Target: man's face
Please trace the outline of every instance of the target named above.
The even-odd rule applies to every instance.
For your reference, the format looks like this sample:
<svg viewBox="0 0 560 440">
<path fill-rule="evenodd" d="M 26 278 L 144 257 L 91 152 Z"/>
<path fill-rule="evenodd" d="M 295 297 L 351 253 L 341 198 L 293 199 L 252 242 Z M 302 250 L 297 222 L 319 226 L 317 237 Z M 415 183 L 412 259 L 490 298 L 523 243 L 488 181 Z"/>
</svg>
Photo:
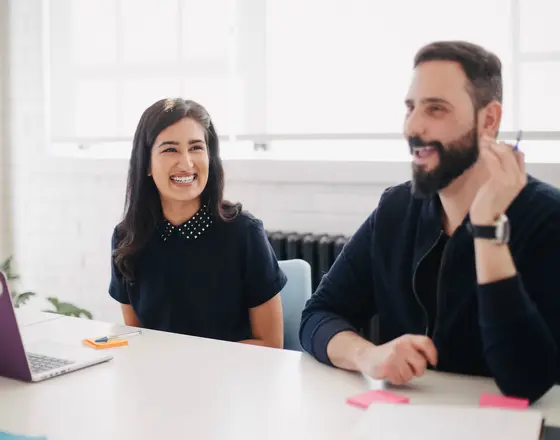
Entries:
<svg viewBox="0 0 560 440">
<path fill-rule="evenodd" d="M 479 133 L 474 106 L 466 87 L 468 80 L 461 67 L 458 63 L 446 61 L 429 61 L 421 64 L 415 69 L 412 82 L 406 99 L 407 111 L 404 129 L 404 134 L 409 143 L 411 154 L 413 158 L 412 166 L 413 172 L 413 193 L 420 197 L 427 197 L 445 188 L 474 164 L 478 158 L 478 143 Z"/>
</svg>

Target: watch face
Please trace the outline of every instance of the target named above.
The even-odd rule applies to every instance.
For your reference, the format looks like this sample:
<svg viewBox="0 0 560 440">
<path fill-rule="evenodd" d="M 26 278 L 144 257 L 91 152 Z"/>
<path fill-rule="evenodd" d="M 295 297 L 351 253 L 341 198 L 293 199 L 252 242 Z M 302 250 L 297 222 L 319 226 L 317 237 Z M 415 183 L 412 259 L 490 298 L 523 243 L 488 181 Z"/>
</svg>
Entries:
<svg viewBox="0 0 560 440">
<path fill-rule="evenodd" d="M 508 243 L 510 238 L 510 225 L 508 219 L 505 215 L 501 215 L 496 224 L 496 240 L 500 243 Z"/>
</svg>

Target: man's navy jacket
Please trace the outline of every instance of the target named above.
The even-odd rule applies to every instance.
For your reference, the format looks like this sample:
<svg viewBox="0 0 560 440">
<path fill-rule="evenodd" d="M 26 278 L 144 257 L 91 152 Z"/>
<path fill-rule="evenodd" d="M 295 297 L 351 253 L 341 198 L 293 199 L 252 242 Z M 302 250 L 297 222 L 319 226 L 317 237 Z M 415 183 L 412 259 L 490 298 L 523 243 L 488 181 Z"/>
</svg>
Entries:
<svg viewBox="0 0 560 440">
<path fill-rule="evenodd" d="M 417 273 L 423 270 L 423 260 L 442 234 L 442 209 L 438 195 L 428 200 L 412 197 L 410 182 L 387 189 L 383 194 L 377 207 L 349 241 L 307 304 L 302 314 L 300 338 L 303 348 L 323 363 L 330 364 L 327 354 L 327 346 L 331 338 L 341 331 L 349 330 L 361 332 L 376 314 L 379 320 L 379 343 L 385 343 L 405 334 L 426 334 L 429 317 L 435 324 L 430 335 L 438 351 L 437 370 L 449 372 L 493 377 L 503 394 L 538 400 L 560 377 L 560 190 L 529 176 L 527 184 L 507 210 L 511 231 L 509 245 L 518 273 L 513 277 L 482 285 L 477 283 L 473 239 L 468 230 L 468 216 L 447 242 L 446 256 L 439 269 L 436 316 L 426 316 L 426 310 L 416 292 Z"/>
</svg>

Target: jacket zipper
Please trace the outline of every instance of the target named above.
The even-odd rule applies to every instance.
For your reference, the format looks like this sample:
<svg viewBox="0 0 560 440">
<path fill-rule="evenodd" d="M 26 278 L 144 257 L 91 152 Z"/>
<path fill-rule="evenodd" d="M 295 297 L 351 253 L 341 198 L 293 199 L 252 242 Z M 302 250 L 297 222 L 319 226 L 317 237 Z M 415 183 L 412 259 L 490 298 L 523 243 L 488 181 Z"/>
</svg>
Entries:
<svg viewBox="0 0 560 440">
<path fill-rule="evenodd" d="M 440 287 L 442 275 L 443 270 L 447 254 L 447 251 L 450 239 L 449 239 L 445 246 L 443 251 L 438 273 L 437 285 L 436 290 L 436 316 L 434 324 L 434 329 L 432 335 L 432 339 L 435 337 L 439 322 L 437 321 L 440 316 L 441 309 L 440 292 Z"/>
<path fill-rule="evenodd" d="M 416 299 L 421 308 L 422 308 L 426 323 L 426 327 L 424 335 L 428 337 L 429 329 L 429 318 L 427 310 L 424 305 L 421 301 L 417 293 L 416 288 L 416 276 L 418 268 L 421 263 L 425 258 L 435 247 L 439 242 L 444 232 L 440 230 L 440 232 L 437 238 L 428 250 L 420 259 L 416 265 L 413 274 L 413 292 Z M 438 286 L 437 290 L 439 290 L 439 273 L 438 276 Z M 436 293 L 436 304 L 438 300 L 437 292 Z M 435 329 L 435 323 L 434 326 Z"/>
</svg>

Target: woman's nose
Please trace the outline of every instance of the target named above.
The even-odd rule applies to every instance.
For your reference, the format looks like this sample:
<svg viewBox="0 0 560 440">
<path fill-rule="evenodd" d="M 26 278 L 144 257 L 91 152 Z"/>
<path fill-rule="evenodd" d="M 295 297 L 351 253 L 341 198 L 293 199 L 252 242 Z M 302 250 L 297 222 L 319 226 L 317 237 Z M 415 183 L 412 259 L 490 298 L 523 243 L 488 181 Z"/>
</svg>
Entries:
<svg viewBox="0 0 560 440">
<path fill-rule="evenodd" d="M 192 168 L 194 167 L 194 163 L 190 154 L 188 150 L 182 155 L 182 162 L 190 168 Z"/>
</svg>

